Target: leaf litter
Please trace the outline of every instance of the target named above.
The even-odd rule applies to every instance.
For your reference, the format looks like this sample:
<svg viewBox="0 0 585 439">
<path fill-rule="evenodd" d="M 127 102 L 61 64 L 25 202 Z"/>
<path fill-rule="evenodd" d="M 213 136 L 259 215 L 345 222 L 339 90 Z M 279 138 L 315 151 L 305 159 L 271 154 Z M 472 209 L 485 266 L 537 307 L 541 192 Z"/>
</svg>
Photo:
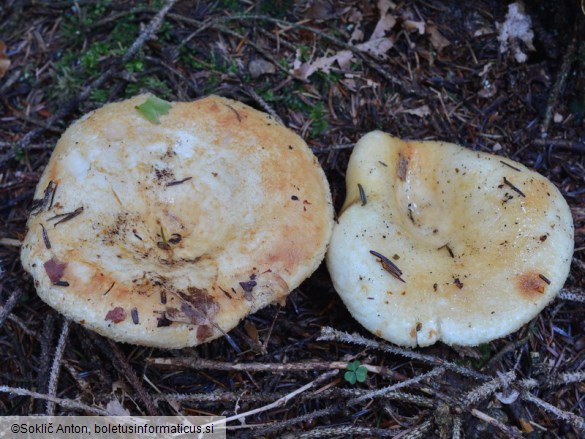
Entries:
<svg viewBox="0 0 585 439">
<path fill-rule="evenodd" d="M 307 17 L 295 10 L 240 9 L 226 12 L 222 2 L 174 3 L 155 39 L 148 37 L 158 2 L 125 2 L 115 10 L 99 10 L 100 2 L 79 2 L 74 11 L 60 4 L 36 8 L 0 8 L 10 68 L 2 80 L 3 127 L 0 131 L 0 229 L 0 337 L 6 340 L 0 374 L 0 411 L 18 414 L 45 413 L 47 400 L 55 402 L 57 414 L 126 413 L 194 414 L 204 412 L 239 417 L 230 436 L 377 437 L 392 435 L 427 437 L 518 437 L 518 432 L 542 431 L 544 436 L 576 438 L 582 436 L 584 408 L 582 359 L 585 346 L 584 308 L 585 248 L 583 84 L 585 69 L 580 61 L 583 13 L 576 1 L 549 2 L 543 10 L 526 1 L 523 14 L 530 18 L 535 52 L 528 51 L 528 43 L 516 38 L 519 49 L 529 56 L 522 64 L 516 61 L 510 39 L 507 54 L 502 54 L 495 24 L 507 22 L 508 4 L 491 0 L 454 3 L 416 2 L 320 2 Z M 575 256 L 565 291 L 534 321 L 509 336 L 468 351 L 441 345 L 415 350 L 401 349 L 367 335 L 350 317 L 334 291 L 323 266 L 286 300 L 286 305 L 259 310 L 225 337 L 193 349 L 169 351 L 111 343 L 71 322 L 65 351 L 58 356 L 60 317 L 37 298 L 31 279 L 21 271 L 18 249 L 38 179 L 62 128 L 94 107 L 147 91 L 168 100 L 192 100 L 211 92 L 238 99 L 274 115 L 306 139 L 327 174 L 337 210 L 343 201 L 345 171 L 352 145 L 364 133 L 378 127 L 401 137 L 446 140 L 516 159 L 550 178 L 568 198 L 575 222 Z M 93 71 L 86 71 L 76 60 L 88 54 L 95 43 L 112 43 L 111 52 L 100 52 Z M 368 372 L 366 380 L 353 386 L 343 379 L 348 362 L 357 360 Z M 135 43 L 141 45 L 135 56 L 145 70 L 129 71 L 118 54 Z M 247 71 L 251 61 L 261 59 L 274 65 L 258 64 L 256 79 Z M 546 113 L 563 115 L 548 127 L 542 120 Z M 63 371 L 49 388 L 51 369 Z M 306 70 L 298 75 L 291 69 L 295 61 Z M 317 131 L 308 129 L 317 122 L 327 128 Z M 205 365 L 190 370 L 188 362 Z M 88 27 L 73 26 L 83 19 Z M 316 72 L 336 73 L 324 78 Z"/>
</svg>

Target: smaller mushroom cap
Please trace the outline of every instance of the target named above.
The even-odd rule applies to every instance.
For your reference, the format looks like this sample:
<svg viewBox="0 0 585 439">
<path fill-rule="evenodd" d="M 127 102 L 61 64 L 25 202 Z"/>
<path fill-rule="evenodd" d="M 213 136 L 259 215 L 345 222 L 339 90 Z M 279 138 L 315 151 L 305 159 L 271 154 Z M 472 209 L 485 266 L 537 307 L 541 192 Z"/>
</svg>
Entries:
<svg viewBox="0 0 585 439">
<path fill-rule="evenodd" d="M 354 147 L 347 171 L 347 196 L 333 233 L 326 261 L 335 288 L 354 317 L 371 332 L 396 344 L 407 346 L 428 346 L 440 340 L 448 344 L 476 345 L 511 333 L 533 318 L 555 297 L 567 278 L 573 251 L 573 224 L 570 209 L 557 188 L 546 178 L 509 159 L 470 150 L 450 143 L 430 141 L 403 141 L 376 130 L 364 136 Z"/>
</svg>

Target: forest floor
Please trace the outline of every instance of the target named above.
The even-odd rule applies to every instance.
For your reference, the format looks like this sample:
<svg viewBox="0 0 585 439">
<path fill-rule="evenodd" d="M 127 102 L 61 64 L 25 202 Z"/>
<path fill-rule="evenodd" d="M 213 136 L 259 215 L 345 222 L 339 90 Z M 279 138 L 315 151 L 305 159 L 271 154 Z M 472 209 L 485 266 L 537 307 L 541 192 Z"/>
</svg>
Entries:
<svg viewBox="0 0 585 439">
<path fill-rule="evenodd" d="M 585 10 L 582 0 L 530 1 L 512 29 L 526 29 L 510 41 L 502 37 L 510 2 L 491 0 L 436 2 L 422 0 L 392 1 L 171 1 L 98 0 L 48 1 L 4 0 L 0 10 L 0 414 L 49 414 L 218 415 L 232 417 L 230 437 L 302 437 L 491 438 L 495 437 L 578 438 L 585 432 L 585 43 Z M 336 292 L 324 266 L 292 293 L 283 306 L 271 306 L 246 318 L 230 335 L 240 353 L 224 337 L 199 347 L 172 351 L 114 343 L 64 319 L 38 298 L 31 277 L 21 269 L 19 250 L 37 182 L 61 133 L 77 118 L 99 106 L 147 91 L 167 100 L 192 100 L 212 93 L 239 100 L 274 116 L 305 139 L 327 174 L 337 212 L 343 202 L 345 172 L 352 146 L 364 134 L 377 128 L 402 138 L 442 140 L 511 158 L 548 177 L 569 202 L 575 225 L 575 250 L 570 275 L 560 295 L 537 317 L 514 334 L 471 349 L 440 344 L 414 350 L 399 348 L 368 333 L 349 314 Z M 344 378 L 348 363 L 356 359 L 369 370 L 364 382 L 351 383 Z"/>
</svg>

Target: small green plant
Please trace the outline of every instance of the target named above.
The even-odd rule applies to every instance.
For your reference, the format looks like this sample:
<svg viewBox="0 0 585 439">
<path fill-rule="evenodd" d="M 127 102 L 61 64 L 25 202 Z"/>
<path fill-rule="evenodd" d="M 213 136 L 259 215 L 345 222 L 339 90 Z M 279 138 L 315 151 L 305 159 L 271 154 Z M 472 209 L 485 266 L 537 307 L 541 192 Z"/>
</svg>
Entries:
<svg viewBox="0 0 585 439">
<path fill-rule="evenodd" d="M 130 61 L 125 65 L 125 70 L 131 73 L 143 72 L 145 69 L 145 64 L 143 60 L 139 59 L 135 59 Z"/>
<path fill-rule="evenodd" d="M 15 158 L 19 163 L 24 164 L 26 160 L 26 150 L 14 143 L 13 142 L 12 147 L 12 148 Z"/>
<path fill-rule="evenodd" d="M 243 3 L 238 0 L 225 0 L 218 2 L 218 9 L 227 10 L 229 10 L 231 13 L 236 12 L 242 12 L 243 10 L 242 4 Z"/>
<path fill-rule="evenodd" d="M 88 48 L 85 51 L 80 58 L 80 63 L 82 67 L 86 70 L 86 72 L 92 76 L 99 74 L 98 65 L 102 58 L 107 55 L 112 51 L 110 46 L 104 42 L 95 42 Z"/>
<path fill-rule="evenodd" d="M 492 355 L 491 347 L 489 343 L 485 343 L 478 345 L 477 350 L 479 355 L 466 357 L 456 361 L 460 365 L 468 367 L 472 367 L 477 370 L 482 369 L 488 362 L 491 359 Z"/>
<path fill-rule="evenodd" d="M 307 62 L 310 60 L 312 51 L 310 47 L 302 44 L 298 46 L 299 53 L 299 57 L 301 62 Z"/>
<path fill-rule="evenodd" d="M 125 88 L 125 94 L 128 98 L 140 93 L 150 92 L 164 99 L 170 99 L 172 95 L 171 91 L 167 84 L 154 76 L 147 75 L 139 78 L 137 82 L 129 83 Z"/>
<path fill-rule="evenodd" d="M 322 102 L 318 102 L 312 107 L 310 111 L 309 116 L 312 121 L 311 126 L 311 134 L 314 136 L 318 136 L 324 133 L 328 128 L 328 123 L 325 117 L 326 110 L 325 106 Z"/>
<path fill-rule="evenodd" d="M 349 383 L 353 385 L 357 382 L 365 382 L 367 374 L 367 368 L 361 364 L 359 360 L 351 361 L 347 366 L 347 370 L 344 375 L 344 379 Z"/>
<path fill-rule="evenodd" d="M 158 32 L 158 38 L 165 42 L 170 42 L 172 39 L 173 34 L 172 32 L 173 28 L 171 24 L 165 21 L 166 22 L 163 22 Z"/>
<path fill-rule="evenodd" d="M 95 102 L 98 103 L 103 103 L 107 102 L 109 96 L 109 92 L 108 90 L 100 89 L 95 89 L 91 91 L 90 95 L 90 99 Z"/>
<path fill-rule="evenodd" d="M 213 93 L 220 83 L 221 81 L 220 75 L 214 72 L 211 72 L 204 85 L 202 91 L 203 89 L 204 94 L 208 94 Z"/>
<path fill-rule="evenodd" d="M 130 46 L 135 39 L 138 34 L 140 30 L 139 25 L 134 15 L 130 15 L 126 17 L 117 21 L 115 26 L 111 33 L 111 41 L 116 44 L 120 47 L 126 47 Z"/>
</svg>

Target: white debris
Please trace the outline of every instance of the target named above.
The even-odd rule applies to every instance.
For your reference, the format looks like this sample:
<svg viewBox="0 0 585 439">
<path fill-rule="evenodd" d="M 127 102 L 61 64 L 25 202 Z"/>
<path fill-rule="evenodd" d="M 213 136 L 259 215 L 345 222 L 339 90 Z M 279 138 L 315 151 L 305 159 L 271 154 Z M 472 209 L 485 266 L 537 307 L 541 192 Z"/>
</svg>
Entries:
<svg viewBox="0 0 585 439">
<path fill-rule="evenodd" d="M 523 42 L 528 50 L 535 50 L 533 43 L 534 33 L 532 30 L 532 23 L 530 17 L 525 14 L 523 3 L 519 1 L 509 5 L 505 23 L 496 23 L 496 27 L 499 33 L 498 40 L 500 43 L 500 53 L 504 54 L 510 50 L 517 62 L 522 63 L 527 60 L 527 56 L 522 50 L 519 42 Z"/>
<path fill-rule="evenodd" d="M 405 113 L 413 115 L 419 117 L 425 117 L 430 115 L 431 113 L 430 108 L 426 105 L 424 105 L 417 108 L 411 109 L 402 109 L 397 112 L 401 113 Z"/>
<path fill-rule="evenodd" d="M 248 65 L 248 69 L 252 78 L 256 79 L 266 74 L 273 74 L 276 72 L 276 68 L 274 64 L 264 59 L 259 58 L 251 61 Z"/>
<path fill-rule="evenodd" d="M 107 411 L 110 416 L 130 416 L 130 412 L 122 406 L 120 402 L 115 398 L 111 400 L 111 401 L 107 403 L 106 408 Z"/>
</svg>

